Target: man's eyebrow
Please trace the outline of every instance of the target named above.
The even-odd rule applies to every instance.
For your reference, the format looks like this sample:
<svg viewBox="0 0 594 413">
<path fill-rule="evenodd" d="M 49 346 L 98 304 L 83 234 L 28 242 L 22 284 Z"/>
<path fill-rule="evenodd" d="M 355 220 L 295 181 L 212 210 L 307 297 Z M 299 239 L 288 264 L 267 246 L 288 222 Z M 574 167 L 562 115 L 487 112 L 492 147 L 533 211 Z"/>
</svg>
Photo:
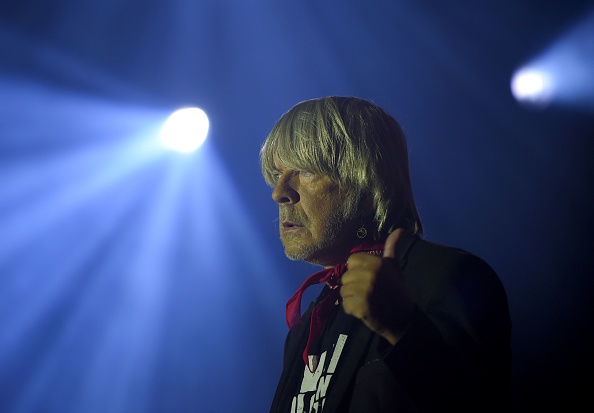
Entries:
<svg viewBox="0 0 594 413">
<path fill-rule="evenodd" d="M 273 163 L 270 169 L 273 171 L 277 172 L 281 172 L 290 168 L 284 167 L 282 167 L 277 164 L 278 163 Z"/>
</svg>

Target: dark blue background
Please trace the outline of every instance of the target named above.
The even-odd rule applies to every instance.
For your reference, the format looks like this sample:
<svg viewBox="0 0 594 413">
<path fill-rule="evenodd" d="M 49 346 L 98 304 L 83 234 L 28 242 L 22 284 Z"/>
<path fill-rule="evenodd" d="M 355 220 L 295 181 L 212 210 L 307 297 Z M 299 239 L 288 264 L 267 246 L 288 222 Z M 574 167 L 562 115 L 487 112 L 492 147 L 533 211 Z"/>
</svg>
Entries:
<svg viewBox="0 0 594 413">
<path fill-rule="evenodd" d="M 284 334 L 283 303 L 312 267 L 285 260 L 275 229 L 276 210 L 258 170 L 258 148 L 278 117 L 300 100 L 332 94 L 370 98 L 399 119 L 408 136 L 414 189 L 428 239 L 461 247 L 482 256 L 497 270 L 508 292 L 514 328 L 514 399 L 517 412 L 592 404 L 590 395 L 592 365 L 593 187 L 594 120 L 590 110 L 552 104 L 539 110 L 518 104 L 510 93 L 509 82 L 513 71 L 539 54 L 593 9 L 592 1 L 502 0 L 498 1 L 266 0 L 227 1 L 155 0 L 3 1 L 0 6 L 0 191 L 0 314 L 0 412 L 262 412 L 268 409 L 280 367 Z M 130 153 L 100 152 L 156 125 L 170 110 L 195 104 L 207 111 L 211 124 L 206 152 L 183 160 L 167 157 L 122 174 Z M 99 184 L 101 195 L 90 190 Z"/>
</svg>

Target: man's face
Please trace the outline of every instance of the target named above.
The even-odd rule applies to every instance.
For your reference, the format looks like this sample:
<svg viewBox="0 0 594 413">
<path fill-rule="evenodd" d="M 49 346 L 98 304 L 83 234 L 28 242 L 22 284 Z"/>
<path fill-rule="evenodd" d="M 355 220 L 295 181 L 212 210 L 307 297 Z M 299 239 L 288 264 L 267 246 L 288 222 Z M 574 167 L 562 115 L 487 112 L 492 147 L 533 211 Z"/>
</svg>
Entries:
<svg viewBox="0 0 594 413">
<path fill-rule="evenodd" d="M 327 176 L 305 171 L 298 171 L 286 168 L 278 159 L 275 163 L 277 180 L 273 190 L 272 197 L 279 205 L 280 237 L 285 249 L 286 256 L 293 260 L 300 260 L 324 266 L 330 266 L 346 262 L 350 251 L 356 243 L 356 229 L 361 223 L 351 217 L 345 216 L 346 209 L 345 205 L 346 195 L 340 190 L 338 185 Z"/>
</svg>

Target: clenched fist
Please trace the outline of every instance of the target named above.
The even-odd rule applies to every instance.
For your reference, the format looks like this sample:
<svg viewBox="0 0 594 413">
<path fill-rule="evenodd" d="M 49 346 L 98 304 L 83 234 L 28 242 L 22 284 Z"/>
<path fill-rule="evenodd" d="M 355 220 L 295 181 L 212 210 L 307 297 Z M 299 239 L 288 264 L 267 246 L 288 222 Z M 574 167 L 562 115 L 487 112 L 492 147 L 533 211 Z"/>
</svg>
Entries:
<svg viewBox="0 0 594 413">
<path fill-rule="evenodd" d="M 369 328 L 376 333 L 382 336 L 393 345 L 400 339 L 409 323 L 415 304 L 410 297 L 406 288 L 397 259 L 398 243 L 403 232 L 402 228 L 398 229 L 389 235 L 386 240 L 383 255 L 380 257 L 364 253 L 357 253 L 350 256 L 347 262 L 347 270 L 341 278 L 342 284 L 340 291 L 343 307 L 345 312 L 359 319 Z"/>
</svg>

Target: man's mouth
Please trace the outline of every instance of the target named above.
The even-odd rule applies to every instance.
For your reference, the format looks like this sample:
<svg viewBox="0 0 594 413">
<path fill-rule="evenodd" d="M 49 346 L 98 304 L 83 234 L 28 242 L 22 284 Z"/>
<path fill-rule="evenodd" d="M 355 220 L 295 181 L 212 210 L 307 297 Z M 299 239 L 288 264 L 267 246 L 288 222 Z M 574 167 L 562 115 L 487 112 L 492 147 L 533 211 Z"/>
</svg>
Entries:
<svg viewBox="0 0 594 413">
<path fill-rule="evenodd" d="M 301 225 L 295 222 L 289 221 L 283 221 L 281 226 L 282 230 L 295 230 L 303 227 L 303 225 Z"/>
</svg>

